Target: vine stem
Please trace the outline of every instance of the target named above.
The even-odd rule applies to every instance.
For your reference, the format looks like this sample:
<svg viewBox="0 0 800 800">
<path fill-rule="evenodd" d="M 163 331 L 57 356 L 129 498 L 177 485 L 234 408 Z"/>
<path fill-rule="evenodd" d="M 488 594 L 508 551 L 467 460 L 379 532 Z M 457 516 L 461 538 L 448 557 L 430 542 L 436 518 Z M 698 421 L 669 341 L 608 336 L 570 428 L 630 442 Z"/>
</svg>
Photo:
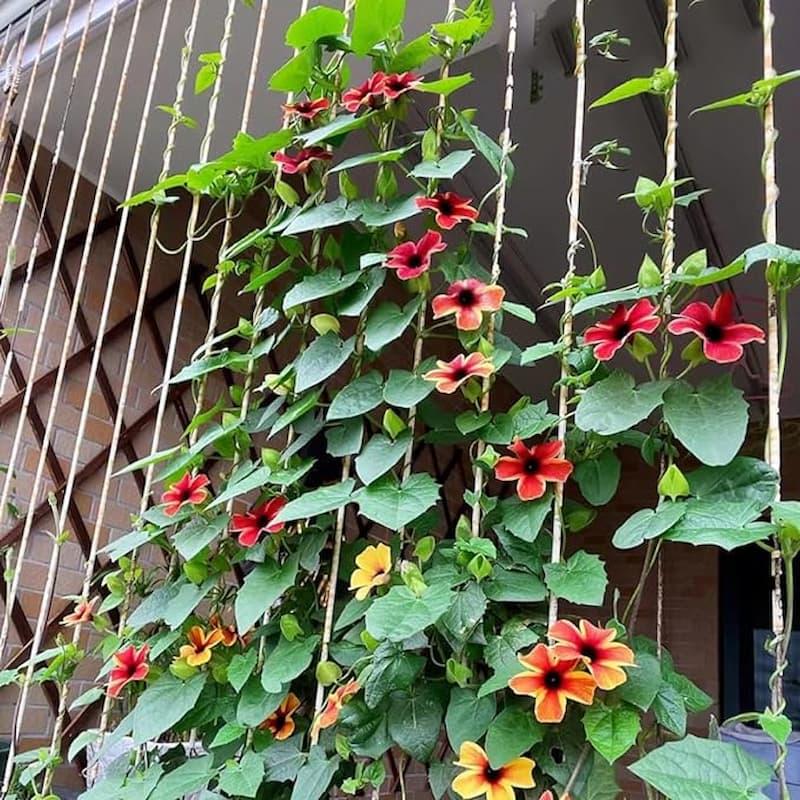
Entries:
<svg viewBox="0 0 800 800">
<path fill-rule="evenodd" d="M 504 126 L 501 138 L 500 174 L 496 195 L 495 225 L 491 274 L 491 284 L 499 283 L 501 271 L 500 255 L 502 250 L 507 199 L 508 179 L 508 167 L 512 145 L 511 132 L 511 117 L 513 109 L 514 89 L 514 60 L 516 51 L 518 22 L 516 3 L 512 1 L 509 16 L 509 28 L 507 44 L 507 65 L 504 106 Z M 474 469 L 474 504 L 472 508 L 471 533 L 472 537 L 479 537 L 481 530 L 481 499 L 485 475 L 479 463 Z M 492 380 L 492 376 L 487 376 L 483 380 L 480 408 L 481 412 L 489 411 Z M 493 347 L 495 336 L 495 314 L 489 317 L 486 340 Z M 477 460 L 481 457 L 485 448 L 484 443 L 479 441 L 477 447 Z"/>
<path fill-rule="evenodd" d="M 565 287 L 575 274 L 577 252 L 580 246 L 580 197 L 584 170 L 583 157 L 586 104 L 586 0 L 576 0 L 574 25 L 575 39 L 575 65 L 576 95 L 571 184 L 567 202 L 569 213 L 569 241 L 567 255 L 567 269 L 564 279 Z M 557 439 L 564 442 L 567 432 L 569 389 L 567 381 L 569 376 L 568 355 L 573 343 L 573 330 L 572 299 L 568 296 L 565 300 L 561 338 L 562 351 L 558 403 L 558 416 Z M 554 493 L 551 562 L 555 564 L 561 562 L 564 545 L 564 531 L 563 516 L 564 494 L 563 484 L 556 483 Z M 558 615 L 558 597 L 553 593 L 549 597 L 548 619 L 550 627 L 556 622 Z"/>
<path fill-rule="evenodd" d="M 782 714 L 786 706 L 784 691 L 784 676 L 793 621 L 794 585 L 793 566 L 791 558 L 784 561 L 780 548 L 780 542 L 776 539 L 773 546 L 771 565 L 773 584 L 771 595 L 773 638 L 770 645 L 774 650 L 775 668 L 770 678 L 771 708 L 774 714 Z M 781 355 L 780 325 L 777 290 L 768 279 L 767 283 L 768 411 L 768 428 L 765 446 L 765 459 L 778 476 L 776 499 L 781 497 L 781 433 L 780 429 Z M 779 193 L 775 148 L 778 136 L 775 120 L 774 98 L 771 94 L 763 110 L 763 129 L 764 145 L 762 163 L 765 197 L 765 203 L 762 224 L 765 243 L 777 245 L 777 208 Z M 763 60 L 763 77 L 766 81 L 775 77 L 773 41 L 775 18 L 772 8 L 772 0 L 762 0 Z M 775 770 L 778 779 L 781 800 L 789 800 L 790 796 L 785 767 L 787 747 L 779 744 Z M 783 593 L 784 563 L 786 586 L 786 603 L 791 602 L 787 612 Z"/>
</svg>

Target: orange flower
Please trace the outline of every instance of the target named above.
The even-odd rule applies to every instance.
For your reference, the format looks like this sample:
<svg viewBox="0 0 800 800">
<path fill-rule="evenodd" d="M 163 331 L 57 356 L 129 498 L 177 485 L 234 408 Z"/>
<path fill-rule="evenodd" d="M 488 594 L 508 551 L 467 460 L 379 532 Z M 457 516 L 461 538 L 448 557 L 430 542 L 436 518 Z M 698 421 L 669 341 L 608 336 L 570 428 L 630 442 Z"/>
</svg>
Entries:
<svg viewBox="0 0 800 800">
<path fill-rule="evenodd" d="M 221 643 L 226 647 L 231 647 L 235 645 L 239 639 L 235 625 L 225 625 L 217 613 L 211 615 L 210 620 L 210 624 L 214 630 L 219 632 L 222 636 Z"/>
<path fill-rule="evenodd" d="M 125 686 L 130 682 L 144 680 L 148 675 L 150 668 L 147 662 L 149 654 L 149 646 L 145 643 L 138 651 L 133 644 L 113 655 L 113 660 L 116 666 L 110 670 L 110 678 L 107 689 L 108 697 L 117 698 Z"/>
<path fill-rule="evenodd" d="M 455 323 L 458 330 L 471 331 L 479 329 L 481 325 L 483 312 L 497 312 L 501 307 L 506 291 L 498 285 L 487 285 L 476 279 L 471 278 L 454 282 L 445 293 L 433 298 L 432 303 L 434 318 L 438 319 L 451 314 L 455 314 Z"/>
<path fill-rule="evenodd" d="M 562 620 L 552 624 L 548 635 L 556 642 L 554 649 L 558 658 L 565 660 L 582 660 L 587 666 L 600 689 L 611 690 L 627 681 L 627 675 L 622 667 L 634 665 L 634 655 L 632 650 L 625 645 L 615 641 L 618 633 L 615 628 L 601 628 L 585 620 L 580 620 L 578 626 L 567 620 Z"/>
<path fill-rule="evenodd" d="M 180 657 L 193 667 L 198 667 L 210 661 L 213 647 L 222 642 L 224 638 L 223 632 L 217 628 L 208 633 L 200 626 L 194 626 L 186 633 L 190 644 L 181 646 L 179 651 Z"/>
<path fill-rule="evenodd" d="M 312 731 L 317 731 L 331 727 L 337 722 L 341 711 L 346 701 L 360 690 L 361 686 L 357 681 L 351 681 L 343 686 L 338 688 L 329 694 L 324 708 L 312 725 Z"/>
<path fill-rule="evenodd" d="M 174 484 L 166 491 L 162 495 L 161 501 L 164 506 L 164 513 L 168 516 L 174 516 L 185 504 L 198 505 L 204 502 L 208 496 L 208 491 L 206 487 L 210 484 L 209 478 L 203 474 L 193 476 L 188 471 Z"/>
<path fill-rule="evenodd" d="M 576 669 L 579 662 L 575 660 L 560 660 L 553 648 L 539 643 L 531 652 L 518 659 L 527 670 L 511 678 L 508 685 L 517 694 L 535 697 L 535 716 L 538 721 L 544 723 L 558 723 L 564 719 L 568 699 L 587 705 L 592 704 L 597 686 L 593 677 L 587 673 Z"/>
<path fill-rule="evenodd" d="M 540 796 L 539 800 L 556 800 L 555 796 L 551 790 L 547 790 Z M 565 794 L 561 796 L 561 800 L 571 800 L 570 796 L 569 794 Z"/>
<path fill-rule="evenodd" d="M 496 769 L 491 767 L 487 754 L 480 746 L 472 742 L 466 741 L 461 744 L 458 760 L 454 764 L 464 770 L 453 780 L 451 787 L 462 799 L 474 798 L 484 795 L 489 800 L 515 800 L 515 788 L 527 789 L 536 786 L 532 774 L 535 764 L 531 758 L 519 757 Z"/>
<path fill-rule="evenodd" d="M 466 356 L 462 354 L 447 362 L 441 360 L 436 362 L 437 368 L 429 371 L 423 375 L 424 380 L 434 381 L 439 392 L 446 394 L 452 394 L 468 380 L 473 377 L 487 377 L 495 371 L 494 365 L 481 353 L 475 352 Z"/>
<path fill-rule="evenodd" d="M 350 581 L 350 589 L 356 591 L 356 600 L 362 600 L 366 599 L 372 588 L 387 584 L 391 580 L 392 558 L 391 549 L 385 544 L 380 543 L 376 546 L 368 546 L 354 559 L 358 569 L 353 571 Z"/>
<path fill-rule="evenodd" d="M 279 706 L 259 727 L 263 730 L 269 730 L 277 741 L 282 741 L 288 739 L 295 731 L 295 723 L 293 719 L 293 715 L 302 704 L 295 694 L 290 692 L 284 699 Z"/>
<path fill-rule="evenodd" d="M 509 448 L 514 455 L 501 457 L 495 466 L 495 476 L 500 481 L 517 481 L 517 494 L 522 501 L 536 500 L 544 495 L 547 482 L 564 483 L 572 472 L 573 466 L 571 462 L 563 458 L 563 441 L 555 440 L 529 447 L 517 438 Z"/>
<path fill-rule="evenodd" d="M 90 600 L 82 599 L 77 602 L 73 611 L 65 616 L 62 621 L 62 625 L 71 627 L 76 625 L 90 622 L 94 616 L 94 608 L 100 598 L 96 597 Z"/>
</svg>

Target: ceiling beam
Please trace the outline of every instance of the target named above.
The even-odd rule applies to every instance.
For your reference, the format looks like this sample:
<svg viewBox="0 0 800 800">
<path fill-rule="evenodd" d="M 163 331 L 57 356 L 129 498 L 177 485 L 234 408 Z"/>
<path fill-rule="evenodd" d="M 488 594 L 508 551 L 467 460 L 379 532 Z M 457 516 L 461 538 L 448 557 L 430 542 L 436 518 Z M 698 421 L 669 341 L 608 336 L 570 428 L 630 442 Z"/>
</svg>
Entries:
<svg viewBox="0 0 800 800">
<path fill-rule="evenodd" d="M 761 12 L 759 0 L 741 0 L 742 7 L 752 28 L 761 28 Z"/>
</svg>

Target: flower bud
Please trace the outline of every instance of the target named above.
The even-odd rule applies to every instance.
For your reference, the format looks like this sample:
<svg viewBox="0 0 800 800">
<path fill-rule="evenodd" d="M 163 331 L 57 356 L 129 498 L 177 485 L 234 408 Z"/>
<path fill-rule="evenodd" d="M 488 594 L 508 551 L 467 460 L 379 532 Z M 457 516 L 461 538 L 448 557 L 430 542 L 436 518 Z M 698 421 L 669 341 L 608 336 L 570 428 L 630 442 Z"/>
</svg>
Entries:
<svg viewBox="0 0 800 800">
<path fill-rule="evenodd" d="M 316 677 L 318 682 L 324 686 L 329 686 L 338 681 L 342 674 L 342 671 L 338 664 L 330 661 L 323 661 L 318 664 L 316 668 Z"/>
<path fill-rule="evenodd" d="M 671 464 L 660 479 L 657 487 L 659 496 L 670 498 L 673 502 L 679 497 L 687 497 L 690 493 L 690 487 L 688 481 L 680 469 L 675 464 Z"/>
</svg>

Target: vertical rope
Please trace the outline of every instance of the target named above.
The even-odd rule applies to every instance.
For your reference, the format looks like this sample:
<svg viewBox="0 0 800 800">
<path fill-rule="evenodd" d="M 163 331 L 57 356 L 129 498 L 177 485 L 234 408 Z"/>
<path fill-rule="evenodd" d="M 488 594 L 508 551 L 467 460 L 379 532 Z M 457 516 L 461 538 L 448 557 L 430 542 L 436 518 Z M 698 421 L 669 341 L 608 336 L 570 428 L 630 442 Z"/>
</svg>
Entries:
<svg viewBox="0 0 800 800">
<path fill-rule="evenodd" d="M 499 183 L 496 192 L 496 202 L 495 225 L 491 274 L 491 284 L 499 283 L 501 271 L 500 257 L 503 243 L 508 183 L 508 167 L 512 143 L 511 134 L 511 119 L 514 95 L 514 61 L 517 39 L 517 14 L 516 3 L 512 0 L 509 18 L 509 29 L 507 45 L 507 68 L 504 101 L 504 127 L 501 136 L 501 150 Z M 484 474 L 481 466 L 476 466 L 474 472 L 474 483 L 473 490 L 476 499 L 472 510 L 471 533 L 474 538 L 481 535 L 481 506 L 479 500 L 483 490 Z M 483 383 L 480 408 L 483 413 L 489 410 L 492 378 L 485 377 Z M 494 345 L 495 333 L 495 314 L 489 317 L 486 338 L 490 345 Z M 483 442 L 478 442 L 477 456 L 479 459 L 484 450 Z"/>
<path fill-rule="evenodd" d="M 9 242 L 0 287 L 0 317 L 3 314 L 15 258 L 17 240 L 24 221 L 28 198 L 42 141 L 44 130 L 48 117 L 62 58 L 68 31 L 76 0 L 70 0 L 64 23 L 64 27 L 58 46 L 39 120 L 39 124 L 30 156 L 28 168 L 16 215 L 15 222 Z M 28 85 L 13 144 L 10 158 L 0 195 L 0 212 L 2 209 L 24 130 L 24 125 L 39 65 L 41 60 L 55 1 L 50 0 L 36 56 L 28 78 Z"/>
<path fill-rule="evenodd" d="M 585 126 L 586 70 L 587 53 L 586 46 L 585 0 L 576 0 L 574 25 L 575 37 L 575 62 L 576 96 L 571 184 L 568 198 L 569 220 L 569 244 L 567 254 L 567 269 L 564 279 L 565 286 L 575 274 L 577 252 L 580 246 L 580 196 L 583 177 L 583 151 Z M 567 380 L 569 376 L 568 354 L 573 342 L 572 299 L 568 296 L 565 300 L 561 340 L 562 345 L 560 382 L 559 386 L 557 438 L 562 442 L 566 438 L 569 395 Z M 564 485 L 556 482 L 554 492 L 551 563 L 561 562 L 564 546 L 564 532 L 563 517 Z M 552 593 L 549 600 L 548 617 L 550 626 L 557 621 L 558 614 L 558 597 Z"/>
<path fill-rule="evenodd" d="M 66 511 L 72 498 L 92 395 L 100 360 L 116 279 L 116 275 L 125 239 L 130 210 L 127 206 L 122 212 L 100 321 L 82 409 L 68 477 L 62 501 L 60 530 L 66 525 Z M 146 130 L 150 118 L 149 111 L 152 105 L 157 75 L 172 9 L 173 0 L 166 0 L 156 47 L 150 73 L 150 78 L 144 103 L 125 195 L 130 196 L 133 191 L 141 157 Z M 129 350 L 112 438 L 114 442 L 109 453 L 106 474 L 113 468 L 116 456 L 116 444 L 120 435 L 132 367 L 135 362 L 135 349 L 138 344 L 138 331 L 143 315 L 143 308 L 149 282 L 149 264 L 143 272 L 131 338 L 134 353 Z M 60 738 L 69 690 L 69 684 L 65 682 L 60 691 L 59 704 L 50 747 L 51 755 L 55 757 L 60 749 Z M 87 602 L 94 570 L 100 527 L 96 524 L 94 530 L 82 588 L 81 598 Z M 48 768 L 44 776 L 43 792 L 48 792 L 53 776 L 53 768 Z M 76 645 L 80 639 L 82 623 L 78 623 L 73 630 L 72 642 Z M 107 487 L 104 483 L 101 499 L 104 516 Z M 176 117 L 170 127 L 176 126 L 180 123 Z M 180 107 L 181 97 L 176 108 Z"/>
<path fill-rule="evenodd" d="M 5 145 L 9 115 L 18 90 L 22 57 L 27 42 L 36 8 L 32 8 L 29 13 L 21 40 L 12 45 L 13 57 L 13 64 L 9 62 L 6 84 L 6 95 L 0 120 L 0 144 Z M 3 56 L 0 60 L 0 67 L 7 61 L 12 62 L 11 53 L 8 48 L 13 25 L 9 25 L 6 31 Z M 2 166 L 2 159 L 0 159 L 0 166 Z"/>
<path fill-rule="evenodd" d="M 55 146 L 52 153 L 49 172 L 41 203 L 42 210 L 49 206 L 50 197 L 54 187 L 57 169 L 61 159 L 61 150 L 74 94 L 85 51 L 95 0 L 91 0 L 89 6 L 73 66 L 71 81 L 63 111 Z M 12 350 L 15 346 L 23 315 L 27 308 L 27 300 L 33 278 L 34 269 L 44 230 L 46 215 L 41 213 L 37 222 L 32 244 L 28 257 L 25 276 L 17 305 L 17 311 L 10 343 Z M 4 396 L 11 369 L 11 359 L 6 359 L 0 381 L 0 399 Z M 33 168 L 29 166 L 28 175 L 33 175 Z"/>
<path fill-rule="evenodd" d="M 84 131 L 67 200 L 40 323 L 35 344 L 27 383 L 20 410 L 0 500 L 0 521 L 4 520 L 28 411 L 32 398 L 38 364 L 44 347 L 47 321 L 50 316 L 75 205 L 90 133 L 92 129 L 101 85 L 105 72 L 111 39 L 115 28 L 119 0 L 117 0 L 113 8 L 96 73 L 94 87 L 85 123 Z M 19 546 L 17 561 L 8 596 L 9 600 L 4 610 L 2 628 L 0 632 L 0 659 L 4 654 L 9 634 L 11 609 L 16 596 L 33 518 L 34 504 L 32 503 L 28 513 Z M 46 450 L 46 442 L 42 447 L 37 473 L 43 470 L 43 461 Z M 63 363 L 59 363 L 59 372 L 63 381 Z M 35 500 L 35 495 L 33 491 L 30 496 Z"/>
</svg>

